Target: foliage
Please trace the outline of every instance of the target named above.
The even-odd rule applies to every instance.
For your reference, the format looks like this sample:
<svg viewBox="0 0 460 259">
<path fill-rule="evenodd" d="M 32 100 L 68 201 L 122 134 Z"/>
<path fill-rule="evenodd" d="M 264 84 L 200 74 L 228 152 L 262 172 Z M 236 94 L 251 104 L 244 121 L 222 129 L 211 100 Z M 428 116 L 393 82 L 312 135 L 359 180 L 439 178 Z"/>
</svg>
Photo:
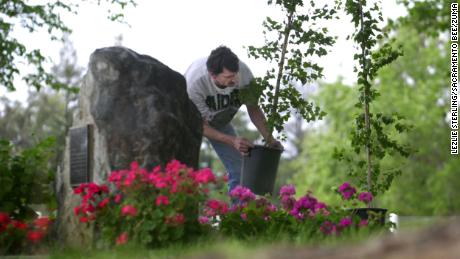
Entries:
<svg viewBox="0 0 460 259">
<path fill-rule="evenodd" d="M 24 252 L 33 253 L 47 239 L 52 220 L 47 217 L 40 217 L 27 222 L 13 218 L 7 213 L 0 211 L 0 255 L 16 254 L 20 253 L 24 254 Z"/>
<path fill-rule="evenodd" d="M 69 126 L 66 122 L 65 115 L 65 109 L 66 105 L 64 97 L 61 93 L 52 93 L 46 90 L 29 96 L 26 108 L 20 102 L 11 102 L 7 99 L 1 99 L 0 103 L 4 105 L 4 110 L 0 117 L 0 135 L 2 139 L 9 140 L 13 143 L 17 151 L 33 147 L 46 138 L 55 138 L 55 144 L 53 147 L 53 156 L 49 158 L 50 165 L 50 169 L 55 170 L 59 164 L 61 155 L 64 148 L 66 131 Z M 67 111 L 71 112 L 72 108 Z"/>
<path fill-rule="evenodd" d="M 12 141 L 17 151 L 35 146 L 42 140 L 52 136 L 56 139 L 54 150 L 54 155 L 50 160 L 50 168 L 55 171 L 62 160 L 67 132 L 72 123 L 72 115 L 76 107 L 75 102 L 78 94 L 69 91 L 61 92 L 50 91 L 52 89 L 44 89 L 37 93 L 30 93 L 27 104 L 25 107 L 19 102 L 12 102 L 4 97 L 0 99 L 0 103 L 4 108 L 0 115 L 0 137 Z M 76 86 L 81 79 L 83 69 L 77 65 L 76 52 L 67 37 L 61 50 L 61 58 L 59 64 L 55 64 L 52 69 L 53 74 L 59 82 L 70 86 L 78 90 Z"/>
<path fill-rule="evenodd" d="M 359 95 L 358 102 L 355 106 L 362 109 L 362 112 L 355 117 L 355 127 L 351 134 L 351 145 L 357 157 L 355 158 L 343 151 L 337 152 L 336 157 L 347 161 L 356 165 L 349 174 L 355 178 L 360 186 L 367 186 L 368 191 L 375 195 L 383 193 L 390 187 L 394 177 L 401 174 L 400 168 L 382 172 L 380 161 L 387 155 L 396 153 L 406 157 L 409 155 L 409 150 L 390 137 L 389 131 L 393 129 L 400 133 L 407 131 L 409 127 L 404 122 L 404 118 L 397 113 L 388 114 L 371 112 L 371 104 L 380 95 L 372 83 L 380 69 L 396 60 L 403 53 L 399 48 L 395 50 L 390 42 L 383 42 L 379 48 L 374 49 L 379 40 L 383 40 L 386 36 L 378 26 L 379 20 L 383 21 L 379 5 L 375 2 L 372 7 L 368 7 L 368 1 L 358 0 L 346 0 L 345 11 L 351 16 L 356 30 L 351 36 L 359 46 L 361 52 L 354 54 L 354 59 L 358 61 L 358 65 L 355 69 L 358 74 Z M 368 172 L 363 175 L 363 171 Z"/>
<path fill-rule="evenodd" d="M 402 143 L 409 143 L 413 152 L 408 159 L 401 156 L 386 156 L 381 160 L 382 174 L 389 170 L 398 169 L 402 170 L 404 177 L 399 177 L 384 195 L 379 195 L 374 204 L 401 215 L 456 215 L 460 210 L 460 201 L 454 197 L 460 195 L 460 182 L 456 168 L 460 167 L 460 160 L 450 155 L 449 130 L 447 115 L 449 108 L 449 79 L 444 72 L 449 70 L 448 55 L 450 47 L 447 35 L 449 27 L 440 28 L 438 22 L 444 19 L 440 17 L 426 23 L 436 26 L 420 31 L 413 21 L 411 15 L 401 18 L 408 22 L 401 23 L 397 22 L 393 23 L 389 34 L 394 35 L 395 45 L 401 44 L 405 53 L 389 66 L 384 67 L 378 72 L 374 85 L 382 94 L 382 98 L 377 98 L 373 103 L 375 113 L 391 114 L 397 111 L 413 129 L 404 134 L 400 134 L 394 129 L 390 131 L 392 137 Z M 330 188 L 336 184 L 347 180 L 348 168 L 332 157 L 335 147 L 350 147 L 350 141 L 347 137 L 353 129 L 349 122 L 355 115 L 354 103 L 358 95 L 355 85 L 348 86 L 340 82 L 330 84 L 322 84 L 315 100 L 328 114 L 321 125 L 315 128 L 307 129 L 306 139 L 303 143 L 303 151 L 293 162 L 296 174 L 291 180 L 297 187 L 299 191 L 311 190 L 322 200 L 332 205 L 335 201 Z M 421 2 L 428 6 L 440 8 L 429 1 Z M 443 5 L 443 12 L 449 11 L 450 5 Z M 436 31 L 436 37 L 426 33 L 426 31 Z M 416 17 L 423 17 L 424 13 L 419 13 Z M 345 149 L 351 155 L 353 150 Z"/>
<path fill-rule="evenodd" d="M 302 0 L 279 0 L 275 1 L 271 0 L 267 3 L 279 6 L 284 16 L 284 21 L 280 21 L 267 17 L 263 24 L 266 44 L 260 47 L 248 46 L 248 55 L 256 59 L 262 58 L 275 66 L 268 69 L 265 76 L 254 79 L 247 91 L 241 91 L 242 99 L 250 103 L 259 103 L 267 117 L 270 133 L 274 131 L 282 132 L 293 110 L 309 121 L 320 119 L 325 115 L 319 108 L 304 99 L 301 94 L 296 88 L 296 84 L 304 85 L 322 77 L 322 68 L 313 61 L 313 57 L 320 57 L 327 54 L 326 47 L 332 46 L 334 42 L 333 37 L 327 35 L 327 29 L 317 26 L 317 22 L 333 18 L 336 12 L 335 8 L 330 8 L 326 5 L 321 8 L 315 8 L 315 1 L 310 1 L 309 6 L 305 6 Z"/>
<path fill-rule="evenodd" d="M 411 0 L 399 0 L 406 8 L 409 15 L 399 18 L 396 23 L 390 23 L 390 26 L 409 26 L 413 28 L 423 35 L 429 37 L 436 38 L 447 29 L 450 28 L 450 19 L 451 15 L 450 8 L 450 3 L 457 3 L 457 0 L 427 0 L 423 1 Z"/>
<path fill-rule="evenodd" d="M 392 30 L 396 32 L 395 38 L 405 46 L 405 55 L 395 63 L 395 69 L 384 68 L 380 76 L 382 91 L 386 91 L 392 95 L 378 106 L 393 110 L 395 106 L 404 107 L 399 111 L 407 118 L 412 118 L 414 127 L 406 139 L 417 150 L 404 165 L 405 177 L 396 182 L 390 190 L 390 195 L 382 201 L 395 207 L 402 214 L 415 215 L 455 215 L 460 211 L 460 202 L 453 197 L 459 195 L 460 179 L 456 178 L 457 172 L 454 168 L 460 166 L 460 160 L 450 155 L 450 146 L 449 139 L 450 131 L 448 117 L 449 106 L 450 80 L 444 71 L 449 71 L 449 63 L 444 61 L 448 58 L 450 46 L 448 35 L 450 28 L 448 22 L 444 22 L 449 16 L 441 16 L 450 12 L 450 1 L 424 1 L 413 5 L 408 11 L 409 15 L 400 19 L 392 25 Z M 426 186 L 426 188 L 413 188 L 407 193 L 407 186 Z M 387 163 L 402 163 L 397 158 Z M 394 87 L 395 91 L 388 91 L 389 87 Z M 417 29 L 424 27 L 422 33 Z"/>
<path fill-rule="evenodd" d="M 54 138 L 48 138 L 32 148 L 26 149 L 16 155 L 13 151 L 13 145 L 9 142 L 4 140 L 0 140 L 0 201 L 0 210 L 7 213 L 16 220 L 22 220 L 31 218 L 35 216 L 35 212 L 30 207 L 31 204 L 47 203 L 51 200 L 52 190 L 49 184 L 53 179 L 52 175 L 48 169 L 48 160 L 52 154 L 51 149 L 54 144 Z"/>
<path fill-rule="evenodd" d="M 40 49 L 30 49 L 27 43 L 19 41 L 12 33 L 18 25 L 29 33 L 33 33 L 43 29 L 47 31 L 51 40 L 58 40 L 60 33 L 68 33 L 72 30 L 65 25 L 61 18 L 60 14 L 67 13 L 76 14 L 77 4 L 67 3 L 63 1 L 51 1 L 45 4 L 28 4 L 29 1 L 17 0 L 11 0 L 9 1 L 1 1 L 0 8 L 0 13 L 2 17 L 0 21 L 0 55 L 0 85 L 11 91 L 15 91 L 14 81 L 17 76 L 22 76 L 22 79 L 29 85 L 39 90 L 45 85 L 52 87 L 54 89 L 65 89 L 74 90 L 66 85 L 56 80 L 54 76 L 45 70 L 46 58 Z M 123 9 L 127 5 L 135 5 L 134 0 L 110 0 L 100 1 L 96 3 L 107 2 L 119 6 Z M 109 18 L 114 21 L 121 21 L 123 17 L 123 13 L 111 13 L 109 8 L 110 15 Z M 18 66 L 20 62 L 27 64 L 27 70 Z M 33 71 L 27 74 L 25 71 Z"/>
</svg>

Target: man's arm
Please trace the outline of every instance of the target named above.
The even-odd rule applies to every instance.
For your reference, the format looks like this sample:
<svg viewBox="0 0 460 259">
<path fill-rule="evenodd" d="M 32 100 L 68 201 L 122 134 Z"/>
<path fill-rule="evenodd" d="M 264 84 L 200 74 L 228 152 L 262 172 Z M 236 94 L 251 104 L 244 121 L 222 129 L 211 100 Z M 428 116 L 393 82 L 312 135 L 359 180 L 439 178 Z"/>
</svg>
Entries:
<svg viewBox="0 0 460 259">
<path fill-rule="evenodd" d="M 247 104 L 246 106 L 248 111 L 249 116 L 252 122 L 256 127 L 263 137 L 268 145 L 275 148 L 284 149 L 284 148 L 280 142 L 275 139 L 274 138 L 270 133 L 267 126 L 267 122 L 265 117 L 262 111 L 258 105 L 251 105 Z"/>
<path fill-rule="evenodd" d="M 250 141 L 245 138 L 237 136 L 233 136 L 225 134 L 215 129 L 211 126 L 209 125 L 207 121 L 203 121 L 203 135 L 208 138 L 214 140 L 224 143 L 233 147 L 236 149 L 243 155 L 247 154 L 249 150 L 249 148 L 254 146 Z"/>
</svg>

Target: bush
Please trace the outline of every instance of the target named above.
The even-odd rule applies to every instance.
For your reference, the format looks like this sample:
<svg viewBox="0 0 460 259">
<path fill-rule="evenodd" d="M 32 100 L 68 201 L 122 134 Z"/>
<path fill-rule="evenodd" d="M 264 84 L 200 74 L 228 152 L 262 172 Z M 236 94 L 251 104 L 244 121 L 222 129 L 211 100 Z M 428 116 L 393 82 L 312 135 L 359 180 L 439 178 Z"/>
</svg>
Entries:
<svg viewBox="0 0 460 259">
<path fill-rule="evenodd" d="M 0 211 L 0 255 L 24 253 L 35 253 L 42 243 L 48 238 L 48 234 L 52 221 L 47 217 L 40 217 L 28 222 L 14 219 L 7 213 Z"/>
<path fill-rule="evenodd" d="M 216 178 L 209 168 L 195 171 L 174 160 L 167 164 L 164 171 L 158 166 L 150 172 L 138 167 L 137 162 L 133 162 L 129 170 L 113 171 L 109 177 L 110 187 L 106 185 L 97 185 L 93 183 L 81 185 L 73 191 L 82 197 L 82 203 L 75 208 L 74 214 L 79 216 L 80 221 L 86 223 L 94 221 L 96 228 L 101 231 L 102 241 L 106 246 L 119 245 L 132 241 L 150 247 L 158 247 L 166 245 L 172 242 L 185 242 L 205 233 L 210 228 L 199 223 L 199 205 L 208 198 L 208 184 L 216 183 Z"/>
<path fill-rule="evenodd" d="M 24 150 L 18 154 L 14 154 L 13 147 L 9 141 L 0 140 L 0 211 L 7 212 L 14 220 L 24 220 L 33 218 L 37 216 L 35 212 L 29 205 L 36 204 L 47 203 L 51 201 L 52 191 L 49 184 L 53 178 L 52 174 L 48 167 L 48 162 L 52 154 L 52 150 L 54 143 L 54 139 L 50 138 L 41 142 L 37 145 L 31 148 Z"/>
</svg>

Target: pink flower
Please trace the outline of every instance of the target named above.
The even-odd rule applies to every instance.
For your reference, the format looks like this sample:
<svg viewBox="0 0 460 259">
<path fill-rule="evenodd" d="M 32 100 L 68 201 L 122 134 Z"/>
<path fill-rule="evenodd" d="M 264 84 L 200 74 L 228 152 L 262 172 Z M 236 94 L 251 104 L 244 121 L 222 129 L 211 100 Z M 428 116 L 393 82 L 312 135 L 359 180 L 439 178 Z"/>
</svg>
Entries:
<svg viewBox="0 0 460 259">
<path fill-rule="evenodd" d="M 247 214 L 245 213 L 241 213 L 241 217 L 245 222 L 247 219 Z"/>
<path fill-rule="evenodd" d="M 201 224 L 205 224 L 209 223 L 209 218 L 204 216 L 200 216 L 198 219 L 199 223 Z"/>
<path fill-rule="evenodd" d="M 126 205 L 124 206 L 123 206 L 121 210 L 122 216 L 136 216 L 137 212 L 137 210 L 134 206 L 130 205 Z"/>
<path fill-rule="evenodd" d="M 363 219 L 359 222 L 358 226 L 360 227 L 364 227 L 368 225 L 368 220 Z"/>
<path fill-rule="evenodd" d="M 126 232 L 124 232 L 118 236 L 116 240 L 116 245 L 122 245 L 126 243 L 127 243 L 128 239 L 128 233 Z"/>
<path fill-rule="evenodd" d="M 167 187 L 168 186 L 166 182 L 164 180 L 160 179 L 157 178 L 157 181 L 155 183 L 155 187 L 160 189 L 163 188 Z"/>
<path fill-rule="evenodd" d="M 222 214 L 226 214 L 228 211 L 228 206 L 226 202 L 214 199 L 210 199 L 212 200 L 207 201 L 206 206 L 208 208 L 205 208 L 206 215 L 210 216 L 214 216 L 219 213 Z"/>
<path fill-rule="evenodd" d="M 315 204 L 315 208 L 316 210 L 325 209 L 327 208 L 327 205 L 325 203 L 319 202 Z"/>
<path fill-rule="evenodd" d="M 307 215 L 314 216 L 315 212 L 315 207 L 317 203 L 318 203 L 316 198 L 311 195 L 311 193 L 307 193 L 306 195 L 302 197 L 297 201 L 296 201 L 294 205 L 290 211 L 290 214 L 299 220 L 304 220 L 306 214 Z M 284 196 L 287 197 L 289 196 Z"/>
<path fill-rule="evenodd" d="M 96 184 L 92 182 L 87 185 L 88 190 L 88 194 L 91 196 L 92 196 L 100 191 L 100 187 Z"/>
<path fill-rule="evenodd" d="M 285 185 L 280 188 L 280 196 L 291 196 L 295 194 L 296 193 L 295 188 L 295 186 L 293 185 Z"/>
<path fill-rule="evenodd" d="M 156 205 L 159 206 L 162 204 L 167 205 L 169 204 L 169 200 L 167 196 L 161 195 L 159 195 L 156 199 Z"/>
<path fill-rule="evenodd" d="M 373 195 L 369 192 L 361 192 L 359 195 L 358 199 L 361 201 L 367 203 L 365 204 L 369 204 L 373 199 Z"/>
<path fill-rule="evenodd" d="M 9 223 L 16 229 L 21 230 L 26 230 L 28 225 L 23 222 L 18 220 L 13 220 Z"/>
<path fill-rule="evenodd" d="M 118 195 L 115 195 L 114 199 L 115 203 L 120 203 L 122 196 L 121 194 L 116 194 Z"/>
<path fill-rule="evenodd" d="M 82 212 L 85 213 L 93 213 L 95 210 L 94 206 L 91 204 L 83 204 L 81 208 Z"/>
<path fill-rule="evenodd" d="M 100 187 L 100 191 L 104 193 L 109 193 L 109 189 L 107 185 L 101 185 Z"/>
<path fill-rule="evenodd" d="M 73 193 L 76 194 L 81 194 L 83 191 L 85 185 L 83 184 L 79 184 L 81 185 L 73 189 Z"/>
<path fill-rule="evenodd" d="M 346 182 L 342 184 L 339 188 L 339 192 L 342 192 L 350 188 L 351 186 L 349 182 Z"/>
<path fill-rule="evenodd" d="M 218 200 L 212 199 L 208 201 L 207 204 L 208 207 L 214 210 L 218 210 L 220 207 L 220 202 Z"/>
<path fill-rule="evenodd" d="M 122 178 L 122 174 L 120 172 L 116 171 L 112 171 L 108 179 L 109 182 L 118 183 L 120 182 Z"/>
<path fill-rule="evenodd" d="M 296 199 L 294 197 L 288 196 L 282 196 L 281 199 L 281 204 L 283 208 L 287 211 L 291 210 L 294 206 L 295 202 L 296 204 Z"/>
<path fill-rule="evenodd" d="M 238 185 L 230 192 L 230 196 L 233 198 L 236 198 L 243 202 L 247 202 L 251 200 L 255 200 L 256 196 L 248 188 Z"/>
<path fill-rule="evenodd" d="M 345 228 L 351 225 L 352 223 L 352 221 L 350 217 L 344 217 L 346 218 L 341 219 L 339 225 L 341 227 Z"/>
<path fill-rule="evenodd" d="M 169 174 L 174 174 L 178 173 L 181 169 L 185 169 L 186 167 L 185 165 L 181 163 L 177 160 L 171 160 L 166 166 L 166 172 Z"/>
<path fill-rule="evenodd" d="M 74 215 L 77 216 L 79 214 L 80 208 L 81 207 L 77 206 L 75 207 L 74 208 Z"/>
<path fill-rule="evenodd" d="M 45 233 L 41 231 L 29 231 L 27 234 L 27 239 L 33 243 L 37 243 L 41 241 L 45 235 Z"/>
<path fill-rule="evenodd" d="M 134 182 L 136 178 L 136 175 L 134 171 L 130 171 L 124 181 L 124 186 L 128 187 L 132 185 Z"/>
<path fill-rule="evenodd" d="M 356 189 L 347 182 L 345 182 L 339 187 L 339 191 L 342 195 L 342 197 L 346 200 L 350 199 L 356 192 Z"/>
<path fill-rule="evenodd" d="M 109 198 L 105 198 L 98 204 L 98 208 L 102 208 L 101 209 L 105 207 L 109 202 Z"/>
<path fill-rule="evenodd" d="M 214 175 L 210 169 L 209 168 L 206 168 L 199 170 L 195 176 L 195 181 L 198 183 L 206 184 L 210 182 L 216 182 L 216 179 Z"/>
<path fill-rule="evenodd" d="M 336 225 L 329 221 L 325 221 L 320 227 L 320 231 L 324 233 L 325 235 L 329 235 L 335 232 L 336 234 L 337 232 Z"/>
<path fill-rule="evenodd" d="M 133 161 L 130 165 L 130 169 L 133 171 L 137 170 L 139 167 L 139 165 L 137 161 Z"/>
<path fill-rule="evenodd" d="M 79 218 L 79 221 L 83 223 L 86 223 L 90 220 L 86 217 L 83 217 L 83 216 Z"/>
<path fill-rule="evenodd" d="M 184 223 L 185 221 L 185 216 L 183 214 L 179 213 L 177 215 L 176 213 L 175 219 L 175 223 L 179 224 L 179 225 Z"/>
</svg>

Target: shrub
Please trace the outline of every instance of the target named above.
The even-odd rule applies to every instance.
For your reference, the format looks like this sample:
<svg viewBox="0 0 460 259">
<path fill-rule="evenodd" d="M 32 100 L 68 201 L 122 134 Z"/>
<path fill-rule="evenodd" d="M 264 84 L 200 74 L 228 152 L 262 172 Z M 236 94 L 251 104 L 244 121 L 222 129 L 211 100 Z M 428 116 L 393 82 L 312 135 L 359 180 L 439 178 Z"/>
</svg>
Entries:
<svg viewBox="0 0 460 259">
<path fill-rule="evenodd" d="M 80 221 L 85 223 L 94 222 L 96 227 L 101 233 L 103 243 L 107 245 L 122 245 L 130 240 L 148 247 L 158 247 L 166 245 L 172 242 L 184 242 L 204 233 L 210 228 L 199 223 L 199 205 L 208 199 L 208 185 L 218 181 L 210 169 L 193 170 L 175 160 L 167 164 L 163 171 L 158 165 L 150 172 L 139 167 L 137 162 L 133 162 L 129 170 L 114 171 L 109 175 L 110 188 L 106 185 L 99 185 L 92 183 L 81 185 L 73 191 L 82 197 L 81 204 L 76 207 L 74 213 L 79 217 Z"/>
<path fill-rule="evenodd" d="M 48 237 L 49 230 L 52 222 L 48 217 L 39 217 L 28 222 L 12 218 L 8 213 L 0 211 L 0 255 L 24 253 L 34 253 L 39 247 Z"/>
</svg>

